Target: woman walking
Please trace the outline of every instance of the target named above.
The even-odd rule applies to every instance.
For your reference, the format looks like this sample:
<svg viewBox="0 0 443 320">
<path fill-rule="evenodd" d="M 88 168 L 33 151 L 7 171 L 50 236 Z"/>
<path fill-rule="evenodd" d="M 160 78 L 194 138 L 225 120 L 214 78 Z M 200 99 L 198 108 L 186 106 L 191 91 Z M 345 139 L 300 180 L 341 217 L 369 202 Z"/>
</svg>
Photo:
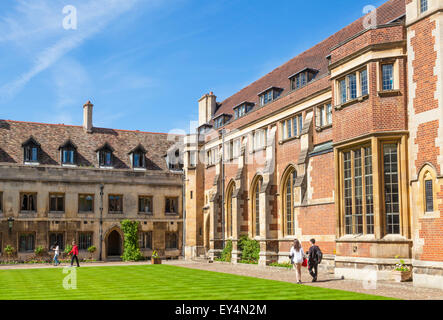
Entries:
<svg viewBox="0 0 443 320">
<path fill-rule="evenodd" d="M 297 283 L 301 284 L 301 267 L 303 262 L 305 258 L 305 255 L 298 239 L 295 239 L 292 247 L 291 248 L 290 254 L 291 258 L 291 262 L 296 272 L 296 279 Z"/>
<path fill-rule="evenodd" d="M 54 266 L 58 266 L 60 263 L 58 259 L 60 252 L 59 244 L 58 241 L 56 241 L 53 247 L 53 249 L 55 253 L 54 252 L 54 257 L 53 262 L 54 260 Z"/>
</svg>

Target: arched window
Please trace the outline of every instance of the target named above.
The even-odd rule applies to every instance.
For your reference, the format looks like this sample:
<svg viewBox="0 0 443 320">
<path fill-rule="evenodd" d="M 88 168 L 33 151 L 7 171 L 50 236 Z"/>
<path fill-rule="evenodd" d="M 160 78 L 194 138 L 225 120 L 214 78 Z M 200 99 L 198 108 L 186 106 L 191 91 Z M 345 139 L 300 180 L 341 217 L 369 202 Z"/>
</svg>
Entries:
<svg viewBox="0 0 443 320">
<path fill-rule="evenodd" d="M 253 214 L 253 224 L 254 222 L 253 232 L 254 236 L 260 236 L 260 203 L 259 199 L 260 191 L 262 184 L 263 180 L 262 176 L 256 180 L 256 181 L 253 188 L 253 197 L 252 202 L 253 206 L 252 210 Z"/>
<path fill-rule="evenodd" d="M 293 167 L 287 175 L 286 180 L 284 186 L 284 204 L 283 206 L 284 210 L 284 214 L 286 222 L 286 235 L 294 235 L 295 231 L 294 224 L 294 213 L 295 191 L 294 193 L 296 179 L 297 177 L 297 172 Z"/>
<path fill-rule="evenodd" d="M 227 227 L 226 229 L 227 235 L 228 237 L 232 237 L 233 233 L 233 216 L 232 212 L 233 204 L 233 197 L 235 188 L 235 184 L 233 182 L 228 188 L 227 196 L 226 209 L 226 218 L 227 216 L 226 223 Z"/>
</svg>

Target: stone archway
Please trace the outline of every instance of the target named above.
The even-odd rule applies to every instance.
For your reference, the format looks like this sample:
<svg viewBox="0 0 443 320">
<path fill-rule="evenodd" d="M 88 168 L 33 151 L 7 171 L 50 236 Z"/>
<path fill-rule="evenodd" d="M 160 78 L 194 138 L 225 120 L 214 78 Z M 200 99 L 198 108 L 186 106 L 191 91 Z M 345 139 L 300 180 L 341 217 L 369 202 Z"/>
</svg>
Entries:
<svg viewBox="0 0 443 320">
<path fill-rule="evenodd" d="M 106 238 L 106 251 L 107 257 L 120 257 L 122 254 L 122 245 L 123 243 L 122 238 L 118 230 L 114 229 L 109 232 Z"/>
</svg>

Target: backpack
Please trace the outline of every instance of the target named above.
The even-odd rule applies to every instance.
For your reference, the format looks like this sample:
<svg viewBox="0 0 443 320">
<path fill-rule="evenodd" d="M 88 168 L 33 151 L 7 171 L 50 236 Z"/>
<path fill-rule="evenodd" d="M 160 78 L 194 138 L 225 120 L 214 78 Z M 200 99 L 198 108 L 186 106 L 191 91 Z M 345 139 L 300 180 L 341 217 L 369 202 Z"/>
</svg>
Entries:
<svg viewBox="0 0 443 320">
<path fill-rule="evenodd" d="M 317 264 L 320 264 L 321 263 L 323 254 L 322 253 L 319 247 L 317 245 L 316 248 L 315 253 L 316 251 Z"/>
</svg>

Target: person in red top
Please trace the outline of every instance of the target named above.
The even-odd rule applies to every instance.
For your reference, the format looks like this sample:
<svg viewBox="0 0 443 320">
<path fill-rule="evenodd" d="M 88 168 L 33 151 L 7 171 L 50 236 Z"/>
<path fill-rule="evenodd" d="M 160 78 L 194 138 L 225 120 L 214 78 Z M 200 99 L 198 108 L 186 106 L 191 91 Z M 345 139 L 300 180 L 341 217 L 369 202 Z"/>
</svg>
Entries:
<svg viewBox="0 0 443 320">
<path fill-rule="evenodd" d="M 71 267 L 73 267 L 74 258 L 76 260 L 77 266 L 78 267 L 80 267 L 78 257 L 78 246 L 77 246 L 75 241 L 73 241 L 72 244 L 72 249 L 68 254 L 68 255 L 72 254 L 71 263 Z"/>
</svg>

